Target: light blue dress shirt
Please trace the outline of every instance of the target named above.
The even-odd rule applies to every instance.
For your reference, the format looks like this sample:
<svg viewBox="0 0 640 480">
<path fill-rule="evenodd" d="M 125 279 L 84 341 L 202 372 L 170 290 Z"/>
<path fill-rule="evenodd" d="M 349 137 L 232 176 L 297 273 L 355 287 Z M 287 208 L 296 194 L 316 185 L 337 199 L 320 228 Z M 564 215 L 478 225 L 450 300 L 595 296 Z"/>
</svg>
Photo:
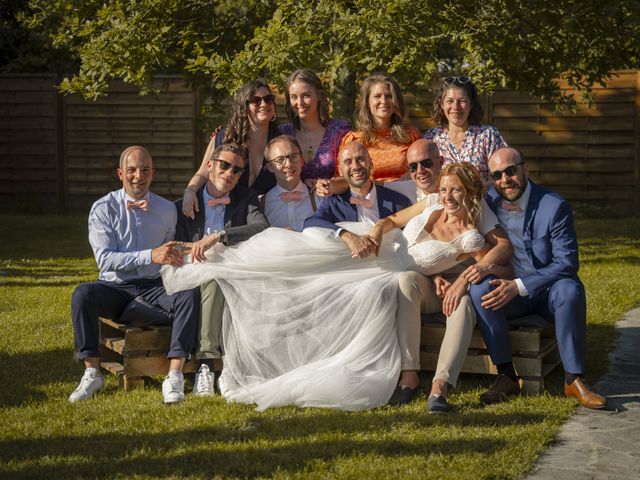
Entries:
<svg viewBox="0 0 640 480">
<path fill-rule="evenodd" d="M 213 206 L 208 206 L 208 201 L 215 198 L 210 195 L 205 187 L 203 190 L 203 198 L 205 217 L 204 232 L 206 235 L 210 235 L 222 230 L 224 230 L 224 217 L 226 206 L 222 204 Z"/>
<path fill-rule="evenodd" d="M 145 197 L 148 203 L 148 212 L 137 208 L 131 210 L 127 210 L 127 200 L 134 200 L 125 193 L 123 188 L 106 195 L 94 203 L 89 214 L 89 240 L 100 272 L 98 279 L 118 283 L 131 280 L 158 278 L 161 265 L 152 263 L 151 258 L 152 249 L 174 239 L 177 216 L 176 208 L 172 202 L 150 192 Z"/>
</svg>

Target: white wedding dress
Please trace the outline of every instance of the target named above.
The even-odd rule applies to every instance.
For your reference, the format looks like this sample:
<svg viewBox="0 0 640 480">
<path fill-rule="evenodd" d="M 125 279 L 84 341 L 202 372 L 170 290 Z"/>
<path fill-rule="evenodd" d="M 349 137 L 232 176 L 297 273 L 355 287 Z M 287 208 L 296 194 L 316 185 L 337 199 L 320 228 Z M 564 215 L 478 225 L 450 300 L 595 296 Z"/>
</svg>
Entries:
<svg viewBox="0 0 640 480">
<path fill-rule="evenodd" d="M 469 230 L 450 242 L 432 240 L 424 229 L 430 214 L 441 206 L 435 205 L 411 220 L 403 231 L 395 230 L 386 234 L 378 256 L 360 260 L 352 259 L 349 249 L 331 230 L 310 227 L 301 233 L 272 227 L 234 247 L 215 246 L 207 253 L 208 261 L 177 268 L 166 266 L 161 270 L 164 284 L 169 293 L 192 288 L 214 279 L 219 283 L 228 304 L 223 323 L 224 368 L 221 380 L 221 390 L 226 400 L 257 404 L 257 410 L 292 404 L 304 407 L 324 407 L 348 410 L 360 410 L 386 404 L 396 385 L 400 370 L 400 355 L 396 335 L 397 273 L 411 269 L 429 275 L 444 271 L 459 262 L 459 255 L 479 250 L 485 242 L 477 230 Z M 350 231 L 365 233 L 371 226 L 358 223 L 341 224 Z"/>
</svg>

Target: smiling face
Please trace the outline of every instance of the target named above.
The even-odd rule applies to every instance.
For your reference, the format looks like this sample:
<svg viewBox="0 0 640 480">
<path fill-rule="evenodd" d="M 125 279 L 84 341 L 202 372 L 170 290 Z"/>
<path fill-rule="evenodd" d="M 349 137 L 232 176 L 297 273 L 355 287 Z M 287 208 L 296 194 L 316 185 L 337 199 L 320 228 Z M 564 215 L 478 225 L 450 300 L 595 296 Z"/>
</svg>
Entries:
<svg viewBox="0 0 640 480">
<path fill-rule="evenodd" d="M 319 117 L 319 113 L 318 109 L 320 101 L 320 94 L 314 86 L 300 80 L 295 80 L 289 87 L 288 93 L 292 111 L 301 119 L 314 118 Z"/>
<path fill-rule="evenodd" d="M 230 151 L 221 151 L 216 154 L 216 158 L 210 159 L 207 163 L 208 173 L 209 171 L 207 189 L 209 194 L 215 197 L 223 196 L 234 188 L 238 182 L 241 172 L 233 173 L 234 167 L 241 169 L 245 168 L 245 162 L 242 156 L 236 154 Z"/>
<path fill-rule="evenodd" d="M 258 88 L 254 94 L 250 96 L 247 108 L 249 119 L 253 125 L 258 125 L 270 122 L 275 117 L 275 103 L 272 101 L 264 100 L 271 98 L 271 92 L 267 87 L 263 86 Z M 259 104 L 251 101 L 251 99 L 258 99 L 261 98 Z"/>
<path fill-rule="evenodd" d="M 496 190 L 502 197 L 511 202 L 515 201 L 521 197 L 525 190 L 528 182 L 528 170 L 526 164 L 522 163 L 522 159 L 516 150 L 509 148 L 501 148 L 494 153 L 490 158 L 488 162 L 489 172 L 495 172 L 499 171 L 502 172 L 500 179 L 494 181 L 494 186 Z M 507 175 L 506 169 L 515 170 L 513 175 Z"/>
<path fill-rule="evenodd" d="M 446 90 L 442 98 L 441 107 L 447 120 L 450 125 L 454 125 L 461 128 L 467 128 L 469 124 L 468 121 L 472 106 L 471 100 L 463 88 L 451 87 Z"/>
<path fill-rule="evenodd" d="M 295 187 L 300 183 L 302 167 L 304 163 L 301 153 L 298 147 L 288 140 L 278 140 L 269 146 L 267 169 L 273 173 L 276 178 L 277 184 L 289 191 Z"/>
<path fill-rule="evenodd" d="M 459 217 L 467 215 L 467 210 L 465 204 L 466 191 L 462 182 L 456 175 L 445 175 L 441 177 L 439 189 L 439 195 L 440 201 L 444 207 L 446 213 Z"/>
<path fill-rule="evenodd" d="M 364 146 L 357 142 L 352 142 L 347 145 L 340 151 L 339 160 L 339 169 L 340 173 L 351 187 L 358 188 L 364 187 L 370 180 L 370 175 L 372 163 L 368 152 Z"/>
<path fill-rule="evenodd" d="M 420 139 L 410 145 L 407 151 L 407 161 L 411 178 L 418 188 L 425 193 L 435 193 L 438 189 L 437 180 L 441 170 L 443 159 L 440 155 L 437 145 L 432 141 L 424 139 Z M 420 163 L 425 160 L 431 160 L 432 167 L 426 168 Z M 414 172 L 410 171 L 414 168 L 416 169 Z"/>
<path fill-rule="evenodd" d="M 395 104 L 391 89 L 386 83 L 376 83 L 371 88 L 368 99 L 368 104 L 374 128 L 389 128 L 391 122 L 391 118 L 395 110 Z"/>
<path fill-rule="evenodd" d="M 136 200 L 142 199 L 148 192 L 154 176 L 153 165 L 151 157 L 146 150 L 138 148 L 132 148 L 129 152 L 125 154 L 121 161 L 121 165 L 117 170 L 118 177 L 122 182 L 125 192 L 132 198 Z"/>
</svg>

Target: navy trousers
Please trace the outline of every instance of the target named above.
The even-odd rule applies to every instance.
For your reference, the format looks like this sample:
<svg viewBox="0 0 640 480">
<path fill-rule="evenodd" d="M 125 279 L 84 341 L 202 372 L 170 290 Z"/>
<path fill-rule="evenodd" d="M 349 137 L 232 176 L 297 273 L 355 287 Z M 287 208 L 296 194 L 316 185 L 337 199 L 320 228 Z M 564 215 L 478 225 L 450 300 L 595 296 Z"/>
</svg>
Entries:
<svg viewBox="0 0 640 480">
<path fill-rule="evenodd" d="M 535 313 L 554 324 L 559 351 L 565 372 L 576 374 L 584 374 L 586 350 L 586 299 L 583 285 L 578 278 L 565 278 L 557 281 L 548 289 L 533 298 L 517 296 L 502 308 L 496 311 L 483 309 L 481 297 L 493 289 L 489 282 L 495 276 L 487 276 L 479 285 L 471 285 L 470 295 L 477 314 L 477 321 L 490 356 L 494 364 L 498 365 L 512 361 L 509 333 L 509 320 Z"/>
<path fill-rule="evenodd" d="M 171 342 L 167 358 L 188 358 L 194 347 L 199 324 L 200 296 L 199 288 L 178 292 L 172 295 L 167 294 L 160 278 L 131 281 L 120 283 L 101 281 L 80 284 L 74 291 L 71 304 L 74 333 L 74 346 L 77 358 L 81 360 L 88 357 L 99 357 L 99 316 L 118 319 L 129 303 L 137 297 L 141 297 L 150 305 L 167 313 L 173 324 Z"/>
</svg>

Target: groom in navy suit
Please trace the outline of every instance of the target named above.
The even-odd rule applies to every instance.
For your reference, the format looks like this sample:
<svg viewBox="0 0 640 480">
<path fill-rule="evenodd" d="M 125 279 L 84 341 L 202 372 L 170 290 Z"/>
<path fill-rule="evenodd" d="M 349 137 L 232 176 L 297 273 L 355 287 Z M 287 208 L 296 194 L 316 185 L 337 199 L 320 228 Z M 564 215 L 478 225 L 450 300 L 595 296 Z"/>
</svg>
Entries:
<svg viewBox="0 0 640 480">
<path fill-rule="evenodd" d="M 507 233 L 514 249 L 512 263 L 514 279 L 500 279 L 489 275 L 480 284 L 470 286 L 471 297 L 478 314 L 478 323 L 492 360 L 498 370 L 498 377 L 489 390 L 481 395 L 481 401 L 488 404 L 503 401 L 509 395 L 519 393 L 519 386 L 512 362 L 508 321 L 533 312 L 554 323 L 559 350 L 565 373 L 564 395 L 577 398 L 587 408 L 602 408 L 606 406 L 606 399 L 591 389 L 583 380 L 586 351 L 586 301 L 584 288 L 578 276 L 578 245 L 573 223 L 573 212 L 567 201 L 557 194 L 530 181 L 528 177 L 528 170 L 521 152 L 512 148 L 501 148 L 492 155 L 488 163 L 490 175 L 496 183 L 487 194 L 487 203 L 496 214 L 501 225 Z"/>
<path fill-rule="evenodd" d="M 410 206 L 412 202 L 403 195 L 384 187 L 375 185 L 370 177 L 372 162 L 368 152 L 364 145 L 358 142 L 351 142 L 343 147 L 339 154 L 339 172 L 351 188 L 344 193 L 328 197 L 314 214 L 305 220 L 303 228 L 316 227 L 321 227 L 334 230 L 350 249 L 354 258 L 364 258 L 375 252 L 378 247 L 372 239 L 366 235 L 359 235 L 337 226 L 336 222 L 357 222 L 362 221 L 374 224 L 379 220 Z"/>
</svg>

